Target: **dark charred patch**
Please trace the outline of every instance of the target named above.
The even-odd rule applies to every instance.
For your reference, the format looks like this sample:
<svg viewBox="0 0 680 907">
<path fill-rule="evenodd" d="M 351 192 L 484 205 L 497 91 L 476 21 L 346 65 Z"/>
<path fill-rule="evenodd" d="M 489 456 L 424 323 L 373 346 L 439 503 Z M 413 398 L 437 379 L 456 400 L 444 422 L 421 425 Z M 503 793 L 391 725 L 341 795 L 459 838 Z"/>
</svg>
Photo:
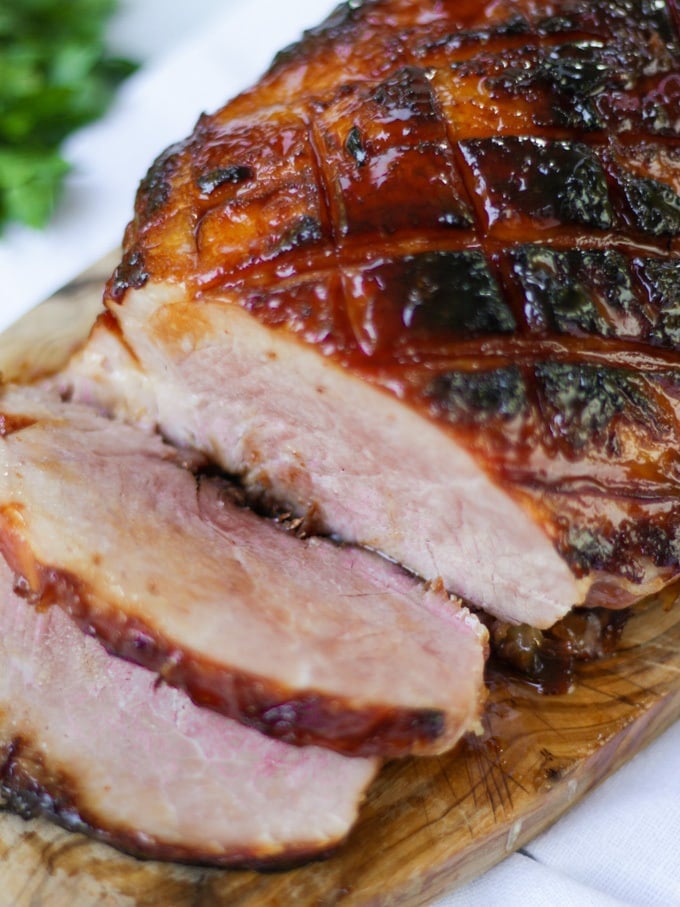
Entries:
<svg viewBox="0 0 680 907">
<path fill-rule="evenodd" d="M 395 117 L 409 121 L 436 121 L 441 118 L 437 110 L 431 86 L 423 70 L 416 67 L 404 67 L 377 86 L 372 95 L 372 99 L 385 113 L 390 119 Z"/>
<path fill-rule="evenodd" d="M 578 101 L 591 97 L 603 90 L 609 77 L 610 69 L 601 56 L 601 46 L 586 43 L 562 45 L 547 51 L 543 65 L 543 76 L 553 89 Z"/>
<path fill-rule="evenodd" d="M 572 32 L 578 29 L 576 17 L 564 14 L 549 16 L 539 20 L 536 25 L 536 33 L 540 36 L 546 36 Z"/>
<path fill-rule="evenodd" d="M 611 227 L 613 220 L 605 174 L 601 164 L 591 148 L 579 142 L 548 141 L 536 138 L 520 138 L 511 136 L 460 142 L 460 148 L 473 174 L 477 192 L 485 200 L 485 208 L 490 227 L 521 217 L 549 226 L 576 224 L 603 229 Z"/>
<path fill-rule="evenodd" d="M 434 378 L 425 389 L 425 395 L 436 415 L 442 416 L 454 424 L 471 425 L 483 425 L 494 420 L 508 421 L 524 413 L 528 406 L 526 385 L 521 371 L 517 365 L 477 372 L 451 371 Z"/>
<path fill-rule="evenodd" d="M 323 238 L 323 227 L 318 219 L 310 215 L 303 215 L 286 228 L 277 243 L 273 251 L 277 254 L 288 252 L 304 246 L 320 242 Z"/>
<path fill-rule="evenodd" d="M 598 111 L 593 99 L 602 92 L 611 81 L 614 71 L 610 61 L 603 60 L 600 48 L 589 45 L 569 45 L 553 49 L 544 56 L 539 78 L 552 97 L 551 109 L 557 123 L 566 127 L 589 131 L 603 128 L 605 124 Z"/>
<path fill-rule="evenodd" d="M 530 34 L 532 29 L 529 20 L 522 15 L 518 14 L 510 14 L 505 22 L 500 23 L 493 29 L 496 36 L 503 37 L 515 37 Z"/>
<path fill-rule="evenodd" d="M 56 772 L 46 767 L 39 748 L 23 737 L 15 737 L 4 749 L 0 771 L 0 797 L 5 807 L 26 820 L 42 815 L 47 815 L 74 831 L 84 832 L 89 830 L 89 826 L 81 818 L 75 805 L 77 798 L 77 782 L 62 771 Z"/>
<path fill-rule="evenodd" d="M 511 333 L 516 327 L 515 319 L 503 298 L 481 252 L 432 252 L 404 259 L 403 287 L 405 291 L 402 309 L 402 323 L 408 329 L 437 334 L 441 332 L 465 335 L 476 335 L 490 333 Z"/>
<path fill-rule="evenodd" d="M 680 235 L 680 196 L 668 185 L 655 179 L 636 177 L 625 173 L 622 177 L 623 189 L 634 218 L 634 225 L 643 232 L 653 236 Z"/>
<path fill-rule="evenodd" d="M 224 185 L 235 185 L 254 179 L 254 172 L 251 167 L 243 165 L 231 165 L 229 166 L 216 168 L 200 176 L 196 179 L 196 183 L 202 194 L 209 195 Z"/>
<path fill-rule="evenodd" d="M 577 568 L 579 575 L 588 574 L 591 570 L 604 570 L 611 564 L 615 550 L 615 543 L 612 538 L 589 527 L 571 525 L 565 534 L 562 548 L 569 552 L 569 560 L 572 566 Z"/>
<path fill-rule="evenodd" d="M 594 103 L 593 99 L 615 80 L 616 70 L 601 45 L 588 43 L 562 45 L 551 49 L 531 48 L 516 54 L 514 60 L 506 54 L 498 55 L 493 61 L 494 68 L 501 69 L 501 73 L 488 78 L 485 83 L 493 97 L 507 96 L 518 97 L 530 92 L 539 98 L 544 95 L 548 100 L 546 113 L 538 103 L 533 120 L 539 125 L 556 125 L 588 131 L 602 128 L 604 124 Z"/>
<path fill-rule="evenodd" d="M 508 10 L 506 19 L 492 24 L 454 30 L 430 40 L 425 39 L 415 47 L 415 57 L 426 58 L 433 52 L 479 48 L 478 56 L 485 46 L 501 44 L 509 51 L 522 42 L 526 48 L 546 37 L 552 38 L 550 45 L 555 46 L 555 38 L 560 35 L 567 54 L 572 55 L 572 48 L 585 44 L 602 47 L 605 56 L 610 49 L 613 61 L 626 57 L 629 47 L 635 47 L 641 67 L 648 62 L 649 56 L 656 51 L 657 58 L 677 49 L 677 33 L 674 29 L 667 3 L 659 3 L 654 0 L 598 0 L 597 4 L 585 0 L 570 0 L 570 2 L 553 5 L 553 10 L 546 10 L 544 4 L 523 5 L 522 13 L 513 14 Z M 577 78 L 581 84 L 586 74 L 579 72 Z M 573 84 L 573 77 L 568 74 L 569 83 Z"/>
<path fill-rule="evenodd" d="M 508 334 L 515 330 L 516 322 L 481 251 L 437 251 L 378 262 L 365 269 L 346 269 L 346 291 L 355 334 L 363 352 L 372 356 L 375 352 L 416 350 L 432 344 L 444 344 L 456 339 L 489 334 Z"/>
<path fill-rule="evenodd" d="M 558 444 L 568 453 L 578 454 L 592 444 L 615 456 L 620 452 L 616 419 L 643 426 L 653 433 L 669 429 L 668 416 L 661 412 L 644 377 L 627 369 L 579 363 L 544 362 L 535 367 L 539 403 L 547 431 L 545 436 L 547 445 Z"/>
<path fill-rule="evenodd" d="M 636 18 L 637 23 L 641 22 L 646 29 L 657 33 L 668 46 L 678 48 L 678 32 L 673 26 L 671 9 L 667 0 L 632 0 L 633 14 Z"/>
<path fill-rule="evenodd" d="M 646 569 L 650 563 L 656 568 L 676 573 L 680 565 L 680 524 L 676 507 L 670 507 L 665 514 L 652 517 L 647 513 L 637 520 L 627 519 L 616 526 L 603 522 L 599 524 L 584 524 L 574 523 L 566 528 L 557 543 L 565 558 L 577 575 L 599 573 L 620 576 L 633 583 L 643 581 Z"/>
<path fill-rule="evenodd" d="M 138 250 L 130 249 L 124 256 L 121 262 L 116 268 L 107 286 L 107 294 L 114 302 L 120 302 L 128 289 L 139 289 L 145 285 L 150 276 L 145 266 L 144 253 Z"/>
<path fill-rule="evenodd" d="M 634 260 L 635 270 L 646 292 L 653 325 L 648 337 L 650 342 L 673 349 L 680 349 L 680 259 L 670 260 L 648 258 Z"/>
<path fill-rule="evenodd" d="M 136 200 L 136 209 L 138 216 L 144 219 L 149 218 L 158 213 L 168 202 L 172 189 L 172 178 L 181 163 L 181 155 L 185 148 L 185 143 L 178 143 L 171 146 L 156 158 L 140 184 Z"/>
<path fill-rule="evenodd" d="M 569 259 L 570 253 L 559 253 L 547 247 L 524 247 L 513 255 L 513 269 L 518 278 L 524 292 L 525 302 L 524 311 L 528 324 L 533 330 L 544 331 L 555 330 L 568 333 L 576 330 L 586 333 L 610 334 L 612 330 L 598 310 L 594 300 L 582 283 L 569 280 L 572 270 Z"/>
<path fill-rule="evenodd" d="M 366 163 L 368 156 L 363 140 L 361 131 L 357 126 L 353 126 L 350 131 L 345 142 L 345 147 L 348 153 L 352 156 L 358 167 L 362 167 Z"/>
<path fill-rule="evenodd" d="M 621 254 L 612 250 L 601 251 L 557 250 L 538 245 L 525 245 L 510 253 L 513 275 L 521 288 L 524 302 L 524 313 L 528 324 L 533 331 L 612 336 L 618 334 L 617 322 L 623 316 L 636 317 L 638 306 L 627 261 Z"/>
<path fill-rule="evenodd" d="M 596 4 L 586 0 L 572 0 L 563 12 L 578 30 L 601 38 L 614 37 L 621 39 L 641 34 L 646 36 L 657 35 L 669 43 L 673 42 L 674 34 L 667 3 L 654 0 L 601 0 Z"/>
<path fill-rule="evenodd" d="M 531 34 L 531 25 L 528 19 L 520 14 L 510 14 L 506 20 L 486 27 L 474 28 L 462 28 L 448 33 L 433 40 L 425 40 L 414 49 L 414 56 L 419 57 L 425 57 L 433 51 L 442 50 L 452 51 L 477 45 L 486 45 L 497 39 L 517 37 Z"/>
</svg>

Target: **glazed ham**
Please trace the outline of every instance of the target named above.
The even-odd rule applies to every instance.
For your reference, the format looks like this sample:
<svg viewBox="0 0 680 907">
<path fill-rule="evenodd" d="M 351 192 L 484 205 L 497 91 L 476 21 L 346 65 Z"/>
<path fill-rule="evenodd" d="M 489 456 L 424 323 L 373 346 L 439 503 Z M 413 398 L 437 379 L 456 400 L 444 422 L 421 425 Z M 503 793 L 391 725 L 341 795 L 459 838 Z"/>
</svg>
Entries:
<svg viewBox="0 0 680 907">
<path fill-rule="evenodd" d="M 196 702 L 292 744 L 319 744 L 349 754 L 393 756 L 443 752 L 478 722 L 482 700 L 486 632 L 476 619 L 443 591 L 425 588 L 400 568 L 369 552 L 338 546 L 325 539 L 302 539 L 234 502 L 228 485 L 214 478 L 195 476 L 160 438 L 111 421 L 80 405 L 65 404 L 31 388 L 6 388 L 0 399 L 0 549 L 16 576 L 15 589 L 36 607 L 59 604 L 86 632 L 97 636 L 109 651 L 155 671 L 162 682 L 185 689 Z"/>
<path fill-rule="evenodd" d="M 492 0 L 368 0 L 342 6 L 326 23 L 280 55 L 260 82 L 213 115 L 201 117 L 192 136 L 162 153 L 142 182 L 120 265 L 108 285 L 105 315 L 63 381 L 63 390 L 130 420 L 157 427 L 172 443 L 198 448 L 241 481 L 344 540 L 377 549 L 425 579 L 436 580 L 503 619 L 547 627 L 576 604 L 623 606 L 671 581 L 679 573 L 680 543 L 677 349 L 680 290 L 680 47 L 676 0 Z"/>
<path fill-rule="evenodd" d="M 324 853 L 341 843 L 355 819 L 360 803 L 379 765 L 376 759 L 347 758 L 317 747 L 294 748 L 192 704 L 184 693 L 156 683 L 153 673 L 108 655 L 98 642 L 82 633 L 58 607 L 39 612 L 12 591 L 13 575 L 0 561 L 0 664 L 0 800 L 24 816 L 47 815 L 70 829 L 86 832 L 139 856 L 228 865 L 264 865 L 296 861 Z"/>
</svg>

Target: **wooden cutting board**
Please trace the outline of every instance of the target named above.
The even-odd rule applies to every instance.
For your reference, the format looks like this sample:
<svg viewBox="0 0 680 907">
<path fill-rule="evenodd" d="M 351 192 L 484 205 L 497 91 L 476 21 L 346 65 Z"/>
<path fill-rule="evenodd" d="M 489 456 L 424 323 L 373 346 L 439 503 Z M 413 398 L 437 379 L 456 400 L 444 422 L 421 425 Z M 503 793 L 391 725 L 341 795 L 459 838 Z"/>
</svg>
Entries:
<svg viewBox="0 0 680 907">
<path fill-rule="evenodd" d="M 316 907 L 372 905 L 416 907 L 479 875 L 530 840 L 680 716 L 680 608 L 669 594 L 643 604 L 626 627 L 617 654 L 581 669 L 574 690 L 566 695 L 544 697 L 527 685 L 496 675 L 489 676 L 490 696 L 482 737 L 469 737 L 456 752 L 437 758 L 403 760 L 386 766 L 371 789 L 357 825 L 345 846 L 332 859 L 286 872 L 259 874 L 247 871 L 218 871 L 139 861 L 39 820 L 28 822 L 7 814 L 0 815 L 0 907 L 222 907 Z M 82 339 L 99 308 L 100 289 L 114 259 L 107 259 L 27 316 L 0 337 L 0 368 L 6 379 L 35 376 L 58 367 L 70 349 Z"/>
</svg>

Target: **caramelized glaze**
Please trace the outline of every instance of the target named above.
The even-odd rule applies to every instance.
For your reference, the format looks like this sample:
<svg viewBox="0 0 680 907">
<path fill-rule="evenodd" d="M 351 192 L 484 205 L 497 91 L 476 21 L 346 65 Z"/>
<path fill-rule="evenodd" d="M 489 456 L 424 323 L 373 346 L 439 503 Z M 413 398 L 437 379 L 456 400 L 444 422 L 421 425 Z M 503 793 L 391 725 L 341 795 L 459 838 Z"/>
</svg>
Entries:
<svg viewBox="0 0 680 907">
<path fill-rule="evenodd" d="M 211 116 L 202 116 L 192 137 L 161 155 L 141 185 L 121 264 L 109 284 L 108 303 L 112 312 L 128 290 L 152 281 L 181 282 L 195 301 L 229 292 L 261 322 L 298 338 L 401 399 L 449 432 L 541 520 L 576 573 L 612 571 L 631 583 L 650 563 L 665 576 L 678 572 L 680 553 L 678 478 L 680 243 L 680 43 L 677 0 L 500 0 L 352 1 L 278 57 L 260 83 Z"/>
</svg>

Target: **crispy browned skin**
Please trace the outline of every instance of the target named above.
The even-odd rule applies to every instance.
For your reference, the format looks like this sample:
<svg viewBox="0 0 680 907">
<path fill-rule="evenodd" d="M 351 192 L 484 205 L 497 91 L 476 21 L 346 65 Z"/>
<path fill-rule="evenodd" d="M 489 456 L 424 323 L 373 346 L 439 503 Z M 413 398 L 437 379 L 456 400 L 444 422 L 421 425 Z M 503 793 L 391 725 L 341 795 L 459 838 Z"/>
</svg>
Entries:
<svg viewBox="0 0 680 907">
<path fill-rule="evenodd" d="M 626 604 L 619 580 L 634 584 L 650 565 L 667 579 L 679 571 L 679 509 L 677 501 L 680 320 L 680 19 L 676 1 L 615 0 L 376 2 L 343 4 L 328 21 L 278 57 L 262 81 L 212 116 L 202 117 L 192 137 L 162 154 L 141 185 L 122 263 L 108 286 L 108 305 L 114 313 L 127 288 L 165 280 L 183 282 L 197 302 L 206 293 L 236 288 L 242 305 L 262 322 L 295 335 L 448 428 L 485 469 L 535 514 L 575 573 L 605 576 L 590 589 L 589 603 Z"/>
</svg>

